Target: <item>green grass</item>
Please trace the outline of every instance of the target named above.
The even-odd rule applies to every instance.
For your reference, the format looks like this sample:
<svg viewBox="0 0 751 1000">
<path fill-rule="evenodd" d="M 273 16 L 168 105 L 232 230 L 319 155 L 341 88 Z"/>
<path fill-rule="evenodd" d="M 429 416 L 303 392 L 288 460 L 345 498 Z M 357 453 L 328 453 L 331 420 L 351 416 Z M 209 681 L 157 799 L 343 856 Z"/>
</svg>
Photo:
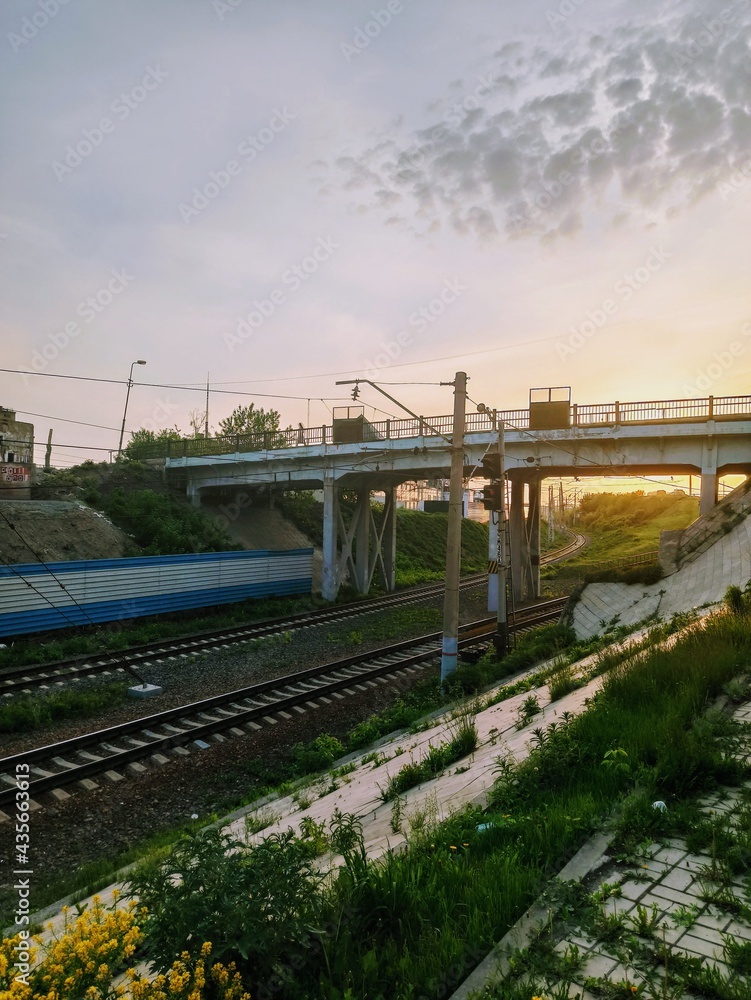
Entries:
<svg viewBox="0 0 751 1000">
<path fill-rule="evenodd" d="M 547 579 L 594 573 L 603 564 L 658 549 L 660 531 L 684 529 L 698 517 L 698 500 L 682 494 L 642 494 L 638 492 L 629 494 L 591 494 L 582 500 L 578 516 L 576 528 L 590 539 L 589 545 L 580 553 L 562 563 L 547 567 L 542 571 Z"/>
<path fill-rule="evenodd" d="M 75 718 L 84 718 L 112 708 L 127 701 L 127 685 L 123 683 L 95 687 L 85 691 L 71 690 L 18 698 L 13 701 L 0 705 L 0 733 L 29 732 L 66 719 Z"/>
<path fill-rule="evenodd" d="M 346 864 L 330 887 L 321 887 L 309 918 L 317 928 L 308 943 L 289 955 L 287 939 L 278 941 L 287 974 L 276 995 L 286 998 L 314 995 L 329 1000 L 392 997 L 396 1000 L 445 997 L 532 902 L 546 881 L 638 782 L 641 792 L 630 810 L 625 810 L 620 837 L 626 846 L 631 835 L 657 834 L 667 820 L 650 806 L 655 797 L 673 804 L 733 772 L 711 722 L 702 718 L 705 707 L 746 664 L 751 654 L 751 634 L 746 617 L 727 615 L 680 639 L 672 650 L 650 649 L 632 664 L 617 664 L 607 673 L 603 689 L 583 715 L 533 733 L 530 758 L 518 764 L 504 760 L 486 815 L 472 807 L 412 839 L 409 851 L 374 862 L 367 860 L 354 817 L 349 820 L 349 839 L 340 849 Z M 262 975 L 253 984 L 258 991 L 268 986 Z M 187 943 L 181 939 L 170 946 L 177 951 Z M 616 933 L 618 928 L 602 926 L 602 933 Z"/>
</svg>

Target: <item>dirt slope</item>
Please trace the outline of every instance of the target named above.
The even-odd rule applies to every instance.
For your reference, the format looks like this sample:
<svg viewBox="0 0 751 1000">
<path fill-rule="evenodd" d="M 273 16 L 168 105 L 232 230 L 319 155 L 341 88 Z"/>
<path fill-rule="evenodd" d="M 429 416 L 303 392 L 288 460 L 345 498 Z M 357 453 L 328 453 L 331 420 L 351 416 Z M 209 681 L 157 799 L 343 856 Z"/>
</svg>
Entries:
<svg viewBox="0 0 751 1000">
<path fill-rule="evenodd" d="M 28 500 L 2 500 L 0 504 L 0 561 L 11 564 L 109 558 L 121 557 L 128 552 L 128 537 L 97 512 L 77 502 Z"/>
<path fill-rule="evenodd" d="M 313 544 L 307 536 L 283 516 L 279 510 L 248 506 L 234 511 L 232 519 L 224 515 L 222 522 L 231 538 L 250 550 L 285 550 L 297 548 L 309 548 Z M 314 590 L 320 590 L 322 568 L 322 555 L 320 549 L 315 548 L 313 559 L 313 582 Z M 203 504 L 203 511 L 210 515 L 221 516 L 224 509 L 219 505 Z"/>
</svg>

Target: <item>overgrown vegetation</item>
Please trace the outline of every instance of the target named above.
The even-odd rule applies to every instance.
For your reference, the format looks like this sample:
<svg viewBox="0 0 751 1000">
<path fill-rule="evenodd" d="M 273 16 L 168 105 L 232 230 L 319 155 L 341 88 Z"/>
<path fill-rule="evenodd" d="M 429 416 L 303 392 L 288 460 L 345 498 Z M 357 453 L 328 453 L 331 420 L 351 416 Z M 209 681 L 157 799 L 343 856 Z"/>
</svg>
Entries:
<svg viewBox="0 0 751 1000">
<path fill-rule="evenodd" d="M 122 683 L 95 686 L 87 690 L 69 690 L 18 698 L 13 701 L 0 704 L 0 733 L 28 732 L 65 719 L 86 717 L 111 708 L 123 703 L 127 700 L 127 685 Z"/>
<path fill-rule="evenodd" d="M 417 761 L 413 760 L 402 766 L 396 773 L 389 776 L 386 786 L 381 792 L 381 797 L 387 802 L 396 798 L 409 789 L 437 776 L 452 764 L 474 752 L 478 744 L 478 737 L 474 720 L 465 715 L 460 719 L 450 740 L 437 746 L 430 746 L 424 757 Z"/>
<path fill-rule="evenodd" d="M 584 495 L 577 511 L 576 528 L 588 536 L 589 544 L 582 552 L 568 560 L 544 568 L 542 572 L 546 580 L 585 580 L 592 583 L 601 580 L 646 584 L 657 582 L 662 576 L 655 561 L 643 566 L 621 568 L 617 566 L 618 560 L 658 550 L 660 531 L 683 529 L 698 517 L 698 500 L 681 492 L 669 493 L 636 491 L 628 494 L 599 493 Z"/>
<path fill-rule="evenodd" d="M 234 550 L 242 547 L 232 540 L 218 521 L 192 506 L 181 490 L 170 488 L 159 471 L 135 461 L 121 461 L 113 464 L 88 462 L 72 468 L 45 474 L 40 486 L 35 489 L 35 494 L 47 498 L 78 498 L 106 515 L 114 525 L 132 537 L 132 555 L 155 555 Z"/>
<path fill-rule="evenodd" d="M 643 836 L 646 823 L 656 832 L 665 817 L 650 806 L 656 797 L 673 805 L 714 781 L 738 778 L 738 768 L 717 741 L 715 722 L 701 718 L 704 707 L 745 666 L 751 654 L 751 637 L 744 616 L 728 614 L 691 631 L 670 650 L 651 648 L 631 663 L 615 665 L 606 676 L 603 689 L 584 714 L 534 732 L 530 757 L 518 764 L 501 754 L 498 779 L 487 815 L 472 807 L 411 840 L 409 851 L 374 862 L 367 858 L 359 824 L 352 816 L 337 818 L 335 850 L 345 863 L 331 884 L 308 882 L 300 889 L 299 923 L 291 930 L 281 919 L 277 936 L 274 906 L 284 916 L 284 875 L 268 887 L 267 921 L 255 942 L 248 938 L 227 946 L 227 957 L 238 958 L 256 990 L 269 989 L 272 975 L 276 995 L 282 998 L 313 995 L 328 999 L 445 997 L 530 903 L 549 872 L 554 871 L 637 781 L 641 792 L 624 816 L 621 838 L 627 848 L 631 831 Z M 170 859 L 152 879 L 155 905 L 166 915 L 177 905 L 202 932 L 186 939 L 186 918 L 178 913 L 175 928 L 165 915 L 158 930 L 160 969 L 184 948 L 191 954 L 203 936 L 215 940 L 242 934 L 243 920 L 222 921 L 214 916 L 213 890 L 203 893 L 209 878 L 219 886 L 236 870 L 237 855 L 212 849 L 210 866 L 203 866 L 202 853 L 188 841 L 182 850 L 191 891 L 187 896 L 184 882 L 168 877 L 175 867 Z M 278 872 L 279 857 L 270 849 L 257 855 L 259 864 Z M 291 884 L 308 870 L 296 857 L 288 861 Z M 649 914 L 645 913 L 642 930 L 648 930 Z"/>
</svg>

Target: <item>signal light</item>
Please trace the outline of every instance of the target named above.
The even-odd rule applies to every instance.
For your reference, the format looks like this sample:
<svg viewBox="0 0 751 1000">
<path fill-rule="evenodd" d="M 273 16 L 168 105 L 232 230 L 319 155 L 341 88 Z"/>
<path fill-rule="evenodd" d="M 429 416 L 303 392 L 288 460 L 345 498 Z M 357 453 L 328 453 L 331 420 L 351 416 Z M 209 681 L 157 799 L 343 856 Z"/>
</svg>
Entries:
<svg viewBox="0 0 751 1000">
<path fill-rule="evenodd" d="M 360 392 L 359 384 L 355 384 L 352 390 L 351 395 L 352 400 L 354 401 L 358 399 Z"/>
<path fill-rule="evenodd" d="M 487 484 L 483 491 L 483 506 L 488 510 L 500 510 L 502 506 L 504 484 L 501 482 Z"/>
<path fill-rule="evenodd" d="M 501 476 L 501 456 L 496 452 L 489 452 L 483 457 L 481 465 L 481 475 L 485 478 L 492 480 L 498 480 Z"/>
</svg>

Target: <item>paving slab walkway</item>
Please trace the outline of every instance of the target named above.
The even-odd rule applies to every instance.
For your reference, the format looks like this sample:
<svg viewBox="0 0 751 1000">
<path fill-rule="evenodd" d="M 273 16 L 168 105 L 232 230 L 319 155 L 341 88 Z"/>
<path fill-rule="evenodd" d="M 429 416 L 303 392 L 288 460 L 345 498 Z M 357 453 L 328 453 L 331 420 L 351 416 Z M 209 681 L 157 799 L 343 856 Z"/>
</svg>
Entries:
<svg viewBox="0 0 751 1000">
<path fill-rule="evenodd" d="M 567 977 L 527 973 L 515 984 L 525 989 L 528 996 L 548 1000 L 564 997 L 581 1000 L 635 996 L 650 1000 L 712 1000 L 719 995 L 751 999 L 751 977 L 744 978 L 738 968 L 751 970 L 751 882 L 748 876 L 732 879 L 718 857 L 690 850 L 685 838 L 675 837 L 649 844 L 630 860 L 616 859 L 603 854 L 600 834 L 584 853 L 591 867 L 587 887 L 595 894 L 611 927 L 606 941 L 574 918 L 567 922 L 550 922 L 549 911 L 539 904 L 525 920 L 524 933 L 511 931 L 505 948 L 499 946 L 450 1000 L 505 997 L 503 983 L 509 981 L 511 944 L 516 948 L 526 947 L 536 936 L 550 933 L 555 952 L 576 966 Z M 702 813 L 723 820 L 731 832 L 742 822 L 748 829 L 751 803 L 751 781 L 738 788 L 722 788 L 697 802 Z M 695 965 L 713 968 L 736 992 L 703 994 L 694 990 L 686 993 L 677 969 L 680 959 L 693 959 Z M 750 726 L 738 755 L 747 763 L 751 758 L 751 702 L 736 710 L 733 718 Z M 560 878 L 588 879 L 582 868 L 573 876 L 564 869 Z M 743 965 L 733 964 L 733 952 L 740 949 Z"/>
</svg>

